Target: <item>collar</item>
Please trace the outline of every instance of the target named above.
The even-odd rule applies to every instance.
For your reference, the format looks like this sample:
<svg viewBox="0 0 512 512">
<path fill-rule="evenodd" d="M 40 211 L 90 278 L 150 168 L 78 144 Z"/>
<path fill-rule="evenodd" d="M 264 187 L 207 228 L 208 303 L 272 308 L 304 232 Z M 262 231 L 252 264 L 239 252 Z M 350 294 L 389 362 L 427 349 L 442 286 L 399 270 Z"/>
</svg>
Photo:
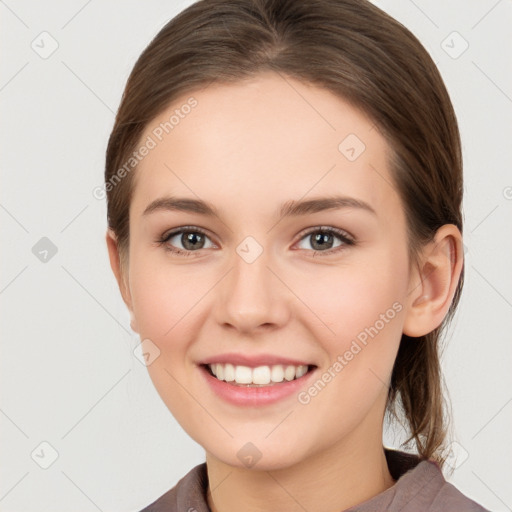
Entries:
<svg viewBox="0 0 512 512">
<path fill-rule="evenodd" d="M 396 483 L 383 492 L 364 502 L 345 510 L 344 512 L 411 512 L 424 511 L 439 512 L 443 510 L 456 510 L 460 512 L 486 512 L 486 510 L 462 494 L 451 484 L 446 482 L 440 468 L 436 463 L 405 452 L 384 448 L 389 470 Z M 211 512 L 206 497 L 208 482 L 206 462 L 196 466 L 191 470 L 171 490 L 140 512 Z"/>
</svg>

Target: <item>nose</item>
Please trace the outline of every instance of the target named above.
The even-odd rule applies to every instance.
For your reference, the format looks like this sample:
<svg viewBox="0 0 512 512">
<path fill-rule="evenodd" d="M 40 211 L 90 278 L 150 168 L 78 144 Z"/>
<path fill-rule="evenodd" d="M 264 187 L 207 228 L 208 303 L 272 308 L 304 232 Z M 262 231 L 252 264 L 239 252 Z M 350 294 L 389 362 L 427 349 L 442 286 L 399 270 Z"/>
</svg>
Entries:
<svg viewBox="0 0 512 512">
<path fill-rule="evenodd" d="M 277 277 L 278 273 L 264 251 L 254 261 L 248 260 L 236 252 L 234 255 L 229 273 L 222 281 L 216 306 L 216 319 L 218 324 L 245 334 L 281 328 L 290 318 L 291 294 L 281 280 Z"/>
</svg>

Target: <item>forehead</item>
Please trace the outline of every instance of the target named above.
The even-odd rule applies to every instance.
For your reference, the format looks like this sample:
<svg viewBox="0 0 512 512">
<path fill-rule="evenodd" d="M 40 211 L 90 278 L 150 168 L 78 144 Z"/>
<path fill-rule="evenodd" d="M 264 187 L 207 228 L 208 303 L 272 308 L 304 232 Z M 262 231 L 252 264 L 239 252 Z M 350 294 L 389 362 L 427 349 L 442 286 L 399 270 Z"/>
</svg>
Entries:
<svg viewBox="0 0 512 512">
<path fill-rule="evenodd" d="M 147 203 L 165 194 L 204 198 L 222 208 L 244 209 L 258 207 L 261 212 L 268 206 L 309 195 L 341 194 L 353 196 L 372 204 L 376 209 L 397 206 L 398 199 L 388 167 L 387 158 L 389 148 L 373 122 L 363 113 L 344 100 L 324 89 L 281 75 L 268 73 L 232 84 L 212 84 L 205 88 L 184 95 L 157 116 L 146 128 L 141 141 L 151 141 L 152 148 L 139 163 L 135 173 L 132 207 L 135 213 L 141 213 Z"/>
</svg>

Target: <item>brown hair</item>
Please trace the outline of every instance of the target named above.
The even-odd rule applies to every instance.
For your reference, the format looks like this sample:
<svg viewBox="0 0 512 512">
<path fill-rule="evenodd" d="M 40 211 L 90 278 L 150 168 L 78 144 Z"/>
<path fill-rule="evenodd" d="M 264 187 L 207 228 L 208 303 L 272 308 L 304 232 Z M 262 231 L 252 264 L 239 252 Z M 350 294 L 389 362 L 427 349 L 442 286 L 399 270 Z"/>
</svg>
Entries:
<svg viewBox="0 0 512 512">
<path fill-rule="evenodd" d="M 127 173 L 122 180 L 112 180 L 136 148 L 145 127 L 177 98 L 214 82 L 224 83 L 243 80 L 263 71 L 271 71 L 322 87 L 353 104 L 370 117 L 387 140 L 391 150 L 390 166 L 395 185 L 403 203 L 407 218 L 411 261 L 416 261 L 421 246 L 432 239 L 437 229 L 445 224 L 455 224 L 462 233 L 462 160 L 459 134 L 455 114 L 443 81 L 434 63 L 419 41 L 405 27 L 366 0 L 202 0 L 191 5 L 164 26 L 138 59 L 128 79 L 107 148 L 105 178 L 107 184 L 108 224 L 117 236 L 122 261 L 127 260 L 129 236 L 129 209 L 133 184 L 133 173 Z M 406 424 L 422 458 L 433 458 L 443 464 L 442 451 L 446 436 L 446 415 L 439 356 L 440 336 L 455 311 L 463 284 L 462 272 L 451 306 L 443 323 L 430 334 L 412 339 L 403 334 L 392 375 L 387 411 Z"/>
</svg>

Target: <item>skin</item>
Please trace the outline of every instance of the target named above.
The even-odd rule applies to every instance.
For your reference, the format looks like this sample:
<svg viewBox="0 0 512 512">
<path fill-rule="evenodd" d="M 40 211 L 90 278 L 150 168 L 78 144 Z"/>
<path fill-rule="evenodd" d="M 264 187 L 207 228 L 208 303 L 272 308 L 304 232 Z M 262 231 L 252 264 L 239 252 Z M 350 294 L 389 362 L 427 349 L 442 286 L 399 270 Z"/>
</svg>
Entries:
<svg viewBox="0 0 512 512">
<path fill-rule="evenodd" d="M 310 510 L 325 512 L 340 511 L 371 498 L 393 485 L 382 449 L 382 426 L 390 375 L 403 332 L 416 337 L 436 329 L 448 311 L 462 267 L 461 236 L 455 225 L 442 226 L 432 243 L 424 247 L 417 267 L 409 262 L 405 215 L 387 163 L 388 147 L 381 134 L 364 114 L 326 90 L 268 72 L 235 84 L 214 84 L 193 94 L 199 104 L 141 161 L 136 171 L 130 214 L 129 264 L 122 270 L 114 232 L 108 231 L 106 237 L 112 268 L 132 317 L 131 328 L 160 348 L 160 355 L 147 368 L 163 401 L 188 434 L 205 448 L 209 483 L 208 503 L 212 511 L 232 512 L 243 502 L 245 511 Z M 296 358 L 316 364 L 319 375 L 327 370 L 365 327 L 371 326 L 397 302 L 402 310 L 306 405 L 297 402 L 297 394 L 265 407 L 236 407 L 216 395 L 205 382 L 196 362 L 220 353 L 271 354 Z M 332 209 L 297 217 L 279 218 L 279 207 L 287 201 L 332 196 L 336 193 L 369 203 L 374 213 L 358 208 Z M 142 214 L 151 201 L 169 195 L 209 201 L 220 215 L 209 217 L 191 212 L 163 210 Z M 156 242 L 162 235 L 185 225 L 204 229 L 208 236 L 185 256 L 167 251 L 166 245 L 186 250 L 180 235 L 163 245 Z M 355 239 L 355 245 L 344 244 L 335 236 L 323 250 L 305 230 L 322 226 L 343 229 Z M 355 161 L 349 161 L 337 148 L 347 134 L 355 134 L 367 147 Z M 264 250 L 254 262 L 248 264 L 235 250 L 250 235 Z M 249 441 L 261 451 L 261 459 L 249 469 L 236 454 Z M 189 93 L 164 111 L 147 128 L 142 141 L 188 99 Z"/>
</svg>

